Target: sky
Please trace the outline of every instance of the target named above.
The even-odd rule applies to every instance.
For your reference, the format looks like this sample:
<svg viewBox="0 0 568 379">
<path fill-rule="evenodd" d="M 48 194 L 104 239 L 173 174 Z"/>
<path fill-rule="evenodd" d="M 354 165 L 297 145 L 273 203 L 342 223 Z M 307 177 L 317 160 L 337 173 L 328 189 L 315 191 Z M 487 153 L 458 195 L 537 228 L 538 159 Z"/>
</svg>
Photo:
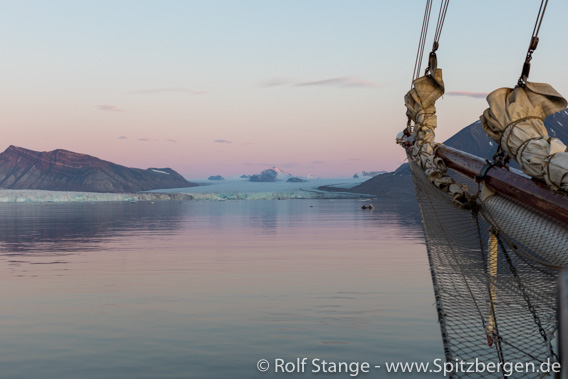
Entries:
<svg viewBox="0 0 568 379">
<path fill-rule="evenodd" d="M 410 88 L 425 1 L 341 0 L 49 0 L 0 0 L 0 115 L 3 127 L 0 150 L 12 145 L 45 152 L 59 148 L 87 154 L 130 167 L 171 167 L 189 179 L 257 173 L 274 165 L 296 175 L 327 177 L 352 176 L 356 171 L 393 170 L 405 160 L 404 152 L 394 142 L 395 135 L 407 125 L 403 97 Z M 443 141 L 478 118 L 486 107 L 485 95 L 498 88 L 514 86 L 519 76 L 540 4 L 538 0 L 481 0 L 450 2 L 438 52 L 438 66 L 443 69 L 446 93 L 438 102 L 437 141 Z M 550 0 L 540 32 L 540 44 L 533 56 L 530 81 L 551 83 L 561 94 L 568 96 L 568 54 L 564 16 L 568 13 L 568 1 Z M 435 1 L 426 49 L 430 49 L 440 2 Z"/>
</svg>

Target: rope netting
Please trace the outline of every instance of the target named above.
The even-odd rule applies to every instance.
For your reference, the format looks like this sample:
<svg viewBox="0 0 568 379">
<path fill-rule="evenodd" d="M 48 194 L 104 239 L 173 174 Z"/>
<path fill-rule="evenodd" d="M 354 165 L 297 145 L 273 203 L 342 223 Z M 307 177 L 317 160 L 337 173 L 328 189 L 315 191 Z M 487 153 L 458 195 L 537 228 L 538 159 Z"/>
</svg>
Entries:
<svg viewBox="0 0 568 379">
<path fill-rule="evenodd" d="M 568 248 L 562 245 L 563 238 L 554 239 L 549 236 L 557 230 L 544 229 L 537 224 L 531 225 L 530 211 L 526 210 L 520 205 L 496 195 L 483 202 L 476 200 L 480 206 L 472 210 L 457 206 L 447 194 L 431 183 L 422 169 L 409 157 L 418 201 L 422 218 L 442 335 L 447 362 L 479 362 L 499 364 L 532 363 L 537 370 L 541 362 L 558 362 L 555 336 L 557 327 L 556 314 L 556 262 L 551 263 L 549 259 Z M 466 185 L 471 195 L 475 198 L 478 188 L 478 184 L 448 169 L 448 174 L 458 183 Z M 505 376 L 502 370 L 496 373 L 484 372 L 456 372 L 452 377 L 484 378 Z M 548 374 L 529 371 L 515 373 L 512 377 L 541 378 Z M 526 211 L 525 218 L 506 223 L 510 228 L 504 227 L 505 220 L 494 212 L 516 217 Z M 558 226 L 557 232 L 566 231 L 566 225 L 558 225 L 552 220 L 546 221 Z M 487 203 L 497 199 L 497 206 Z"/>
</svg>

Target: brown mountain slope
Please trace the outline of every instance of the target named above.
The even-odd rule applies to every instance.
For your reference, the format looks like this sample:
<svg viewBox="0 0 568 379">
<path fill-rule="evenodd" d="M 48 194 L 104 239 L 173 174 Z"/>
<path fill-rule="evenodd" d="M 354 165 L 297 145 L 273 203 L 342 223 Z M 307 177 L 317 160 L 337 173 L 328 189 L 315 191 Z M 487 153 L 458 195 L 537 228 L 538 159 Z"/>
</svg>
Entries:
<svg viewBox="0 0 568 379">
<path fill-rule="evenodd" d="M 191 187 L 197 185 L 187 181 L 174 170 L 167 168 L 156 169 L 152 168 L 146 169 L 129 168 L 91 156 L 60 149 L 48 152 L 39 152 L 10 145 L 0 156 L 0 188 L 11 189 L 31 189 L 94 192 L 133 192 L 157 189 Z"/>
</svg>

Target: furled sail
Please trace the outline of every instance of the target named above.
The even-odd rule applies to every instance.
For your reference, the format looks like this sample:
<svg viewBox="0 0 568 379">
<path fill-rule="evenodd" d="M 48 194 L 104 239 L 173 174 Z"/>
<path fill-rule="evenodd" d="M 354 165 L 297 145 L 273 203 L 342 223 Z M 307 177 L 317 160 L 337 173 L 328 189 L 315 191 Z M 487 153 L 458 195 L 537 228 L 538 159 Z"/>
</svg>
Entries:
<svg viewBox="0 0 568 379">
<path fill-rule="evenodd" d="M 544 119 L 549 115 L 566 108 L 568 103 L 552 86 L 542 83 L 527 82 L 524 87 L 519 85 L 513 89 L 509 88 L 501 88 L 494 91 L 487 97 L 489 108 L 485 110 L 481 118 L 482 126 L 491 139 L 500 144 L 501 148 L 519 163 L 523 172 L 534 178 L 544 180 L 554 190 L 560 189 L 568 191 L 568 156 L 567 147 L 557 138 L 550 138 L 544 126 Z"/>
<path fill-rule="evenodd" d="M 427 75 L 420 77 L 413 81 L 413 87 L 405 96 L 405 103 L 407 110 L 406 114 L 410 120 L 414 121 L 414 144 L 411 154 L 426 174 L 430 182 L 443 191 L 448 192 L 453 201 L 457 203 L 464 204 L 468 202 L 467 189 L 462 185 L 457 183 L 450 177 L 446 174 L 447 169 L 442 159 L 435 156 L 435 148 L 437 144 L 434 143 L 435 135 L 434 129 L 437 127 L 437 120 L 435 103 L 444 93 L 444 86 L 441 69 L 435 69 L 432 75 Z"/>
</svg>

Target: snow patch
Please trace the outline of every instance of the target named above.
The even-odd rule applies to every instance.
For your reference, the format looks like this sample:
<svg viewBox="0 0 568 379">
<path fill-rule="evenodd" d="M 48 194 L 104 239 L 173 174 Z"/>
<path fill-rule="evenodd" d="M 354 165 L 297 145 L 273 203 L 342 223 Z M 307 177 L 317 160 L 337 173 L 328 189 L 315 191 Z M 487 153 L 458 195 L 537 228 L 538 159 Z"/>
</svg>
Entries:
<svg viewBox="0 0 568 379">
<path fill-rule="evenodd" d="M 151 169 L 151 171 L 155 172 L 169 175 L 169 173 L 167 172 L 155 169 Z"/>
</svg>

